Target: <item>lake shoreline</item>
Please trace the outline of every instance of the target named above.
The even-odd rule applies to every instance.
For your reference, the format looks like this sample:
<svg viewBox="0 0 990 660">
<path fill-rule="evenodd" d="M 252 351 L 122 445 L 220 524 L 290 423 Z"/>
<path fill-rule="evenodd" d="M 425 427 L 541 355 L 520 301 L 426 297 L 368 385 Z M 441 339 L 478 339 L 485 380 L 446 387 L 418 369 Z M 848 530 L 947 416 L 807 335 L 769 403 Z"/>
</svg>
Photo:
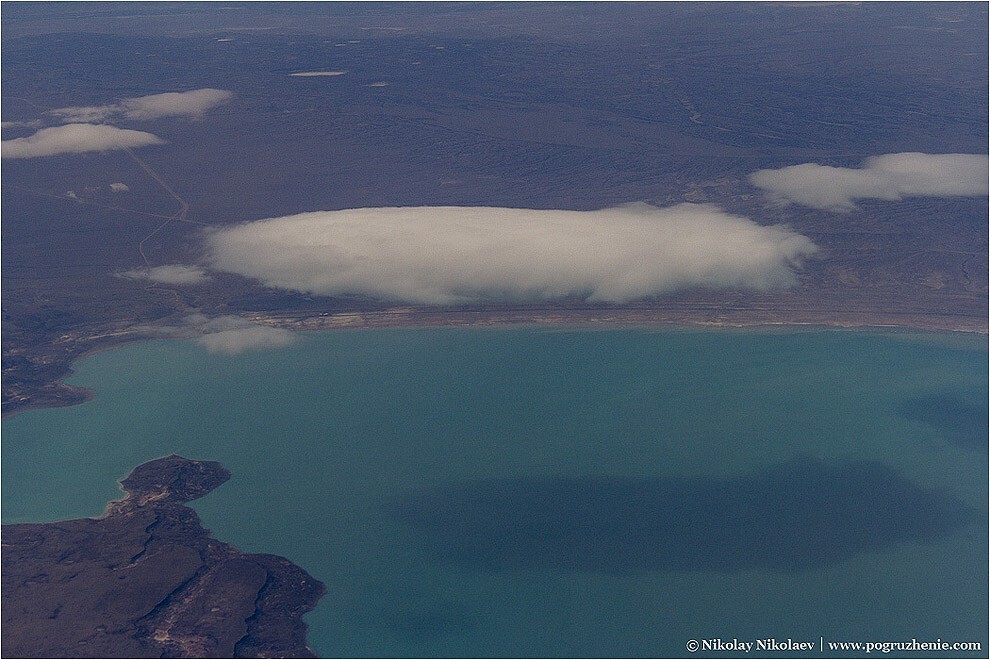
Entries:
<svg viewBox="0 0 990 660">
<path fill-rule="evenodd" d="M 329 313 L 323 312 L 242 312 L 239 316 L 261 325 L 303 332 L 396 328 L 577 327 L 591 331 L 616 328 L 741 330 L 780 329 L 864 330 L 873 329 L 989 335 L 988 320 L 966 315 L 936 315 L 907 312 L 865 312 L 857 310 L 840 311 L 825 309 L 782 310 L 692 304 L 681 307 L 674 305 L 661 308 L 631 306 L 606 308 L 536 306 L 456 308 L 403 306 L 377 310 Z M 25 411 L 78 405 L 92 400 L 94 393 L 85 388 L 64 384 L 73 373 L 72 366 L 77 361 L 106 350 L 111 350 L 135 342 L 161 339 L 148 324 L 88 328 L 88 332 L 64 337 L 65 353 L 48 358 L 47 366 L 60 374 L 40 387 L 28 387 L 19 392 L 20 399 L 6 405 L 1 418 L 6 419 Z M 164 319 L 158 323 L 163 326 L 175 323 L 175 319 Z"/>
<path fill-rule="evenodd" d="M 9 427 L 6 493 L 11 520 L 60 520 L 93 514 L 120 491 L 107 486 L 144 460 L 174 454 L 221 462 L 236 477 L 193 507 L 217 537 L 246 552 L 271 552 L 297 563 L 330 588 L 330 597 L 306 617 L 314 652 L 330 657 L 473 657 L 483 640 L 501 640 L 500 653 L 571 654 L 588 643 L 603 658 L 638 648 L 671 653 L 706 613 L 707 629 L 729 629 L 737 636 L 757 634 L 738 607 L 755 592 L 772 594 L 760 621 L 791 611 L 782 625 L 790 636 L 809 633 L 823 607 L 839 616 L 843 633 L 859 625 L 845 603 L 875 593 L 863 575 L 881 575 L 885 595 L 871 624 L 891 636 L 909 630 L 974 639 L 973 610 L 986 591 L 971 575 L 985 553 L 981 527 L 959 534 L 922 520 L 917 543 L 888 534 L 829 534 L 834 552 L 796 573 L 786 569 L 819 547 L 775 542 L 748 522 L 735 531 L 745 555 L 714 553 L 717 566 L 695 564 L 688 577 L 639 550 L 677 545 L 679 536 L 638 543 L 639 520 L 710 520 L 745 493 L 793 493 L 779 501 L 843 502 L 837 520 L 888 519 L 894 502 L 901 517 L 938 500 L 961 514 L 985 502 L 985 441 L 959 425 L 985 414 L 985 337 L 896 330 L 836 331 L 806 326 L 747 329 L 554 325 L 530 327 L 388 329 L 308 334 L 286 348 L 228 357 L 186 340 L 146 341 L 80 364 L 69 382 L 94 388 L 99 397 L 89 406 L 16 418 Z M 614 523 L 622 535 L 591 533 L 577 546 L 567 544 L 572 529 Z M 733 563 L 740 555 L 781 561 L 756 572 Z M 954 594 L 935 618 L 920 596 Z M 555 537 L 549 552 L 512 552 Z M 601 518 L 563 517 L 560 511 L 603 512 Z M 535 613 L 565 609 L 545 627 Z M 889 498 L 881 502 L 854 496 L 857 488 Z M 593 631 L 574 641 L 571 621 Z M 947 402 L 946 415 L 917 415 Z M 650 502 L 682 502 L 669 511 Z M 506 525 L 491 523 L 508 510 Z M 779 520 L 771 510 L 759 520 Z"/>
</svg>

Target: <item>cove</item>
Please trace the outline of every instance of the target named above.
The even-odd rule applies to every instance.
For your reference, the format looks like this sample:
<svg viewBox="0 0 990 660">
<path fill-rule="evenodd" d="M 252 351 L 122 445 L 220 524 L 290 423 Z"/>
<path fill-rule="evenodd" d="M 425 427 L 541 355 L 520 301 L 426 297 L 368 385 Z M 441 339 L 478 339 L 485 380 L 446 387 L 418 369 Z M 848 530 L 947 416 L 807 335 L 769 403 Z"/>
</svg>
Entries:
<svg viewBox="0 0 990 660">
<path fill-rule="evenodd" d="M 327 594 L 308 619 L 313 649 L 328 657 L 683 656 L 688 639 L 941 640 L 987 642 L 987 352 L 984 337 L 910 332 L 789 330 L 732 331 L 516 328 L 363 330 L 306 335 L 287 348 L 230 356 L 212 355 L 193 342 L 149 341 L 80 360 L 70 383 L 94 389 L 94 400 L 72 408 L 30 411 L 3 422 L 2 494 L 4 523 L 100 515 L 107 500 L 120 496 L 113 483 L 142 462 L 171 453 L 221 462 L 234 474 L 232 480 L 196 504 L 205 525 L 241 551 L 283 554 L 327 584 Z"/>
</svg>

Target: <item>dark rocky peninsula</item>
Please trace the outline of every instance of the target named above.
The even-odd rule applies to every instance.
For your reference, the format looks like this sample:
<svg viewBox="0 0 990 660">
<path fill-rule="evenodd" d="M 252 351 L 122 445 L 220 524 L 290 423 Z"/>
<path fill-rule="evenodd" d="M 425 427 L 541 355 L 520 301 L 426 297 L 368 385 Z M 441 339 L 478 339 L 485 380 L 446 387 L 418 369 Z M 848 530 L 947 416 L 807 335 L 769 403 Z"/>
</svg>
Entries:
<svg viewBox="0 0 990 660">
<path fill-rule="evenodd" d="M 141 464 L 121 484 L 127 496 L 109 504 L 103 517 L 38 524 L 5 525 L 2 529 L 2 654 L 6 657 L 139 657 L 143 658 L 222 657 L 316 657 L 305 641 L 306 626 L 300 617 L 314 607 L 324 592 L 324 585 L 283 557 L 261 554 L 248 554 L 210 537 L 194 510 L 183 504 L 207 494 L 230 478 L 230 472 L 217 462 L 195 461 L 174 455 Z"/>
</svg>

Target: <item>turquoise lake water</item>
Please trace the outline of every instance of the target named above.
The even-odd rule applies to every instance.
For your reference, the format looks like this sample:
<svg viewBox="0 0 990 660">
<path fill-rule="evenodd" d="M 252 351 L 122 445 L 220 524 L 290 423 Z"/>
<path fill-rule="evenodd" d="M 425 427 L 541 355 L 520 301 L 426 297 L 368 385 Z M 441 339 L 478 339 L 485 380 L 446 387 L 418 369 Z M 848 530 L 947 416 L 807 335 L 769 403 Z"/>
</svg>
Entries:
<svg viewBox="0 0 990 660">
<path fill-rule="evenodd" d="M 224 463 L 233 479 L 194 505 L 216 536 L 246 551 L 283 554 L 327 584 L 327 594 L 308 620 L 310 642 L 320 655 L 362 657 L 683 656 L 686 640 L 707 638 L 896 641 L 987 641 L 987 338 L 902 332 L 518 329 L 418 329 L 350 331 L 307 335 L 288 348 L 230 356 L 212 355 L 192 342 L 149 342 L 99 354 L 79 362 L 70 383 L 93 388 L 96 399 L 77 407 L 26 412 L 3 422 L 2 490 L 4 523 L 99 515 L 131 467 L 167 453 Z"/>
</svg>

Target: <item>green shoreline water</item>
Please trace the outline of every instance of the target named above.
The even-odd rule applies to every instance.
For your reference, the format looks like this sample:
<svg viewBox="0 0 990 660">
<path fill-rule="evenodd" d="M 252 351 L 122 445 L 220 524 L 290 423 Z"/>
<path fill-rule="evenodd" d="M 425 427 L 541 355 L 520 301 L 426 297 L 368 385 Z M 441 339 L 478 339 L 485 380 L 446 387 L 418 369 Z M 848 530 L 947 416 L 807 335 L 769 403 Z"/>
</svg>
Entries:
<svg viewBox="0 0 990 660">
<path fill-rule="evenodd" d="M 247 551 L 283 554 L 327 583 L 328 595 L 308 618 L 313 648 L 326 656 L 680 655 L 687 638 L 785 638 L 986 640 L 986 525 L 922 542 L 902 543 L 810 569 L 789 572 L 766 568 L 730 571 L 480 569 L 439 562 L 419 548 L 417 534 L 384 513 L 384 503 L 427 489 L 499 479 L 598 478 L 746 479 L 798 457 L 833 463 L 865 460 L 884 463 L 921 488 L 939 489 L 984 512 L 987 505 L 987 448 L 966 431 L 988 402 L 986 337 L 905 332 L 644 330 L 514 329 L 369 330 L 309 335 L 288 348 L 229 357 L 212 355 L 190 342 L 150 342 L 98 354 L 79 362 L 70 383 L 94 388 L 95 399 L 78 407 L 27 412 L 3 422 L 4 523 L 96 515 L 119 493 L 114 483 L 135 465 L 170 452 L 223 462 L 233 473 L 233 479 L 195 506 L 216 536 Z"/>
</svg>

